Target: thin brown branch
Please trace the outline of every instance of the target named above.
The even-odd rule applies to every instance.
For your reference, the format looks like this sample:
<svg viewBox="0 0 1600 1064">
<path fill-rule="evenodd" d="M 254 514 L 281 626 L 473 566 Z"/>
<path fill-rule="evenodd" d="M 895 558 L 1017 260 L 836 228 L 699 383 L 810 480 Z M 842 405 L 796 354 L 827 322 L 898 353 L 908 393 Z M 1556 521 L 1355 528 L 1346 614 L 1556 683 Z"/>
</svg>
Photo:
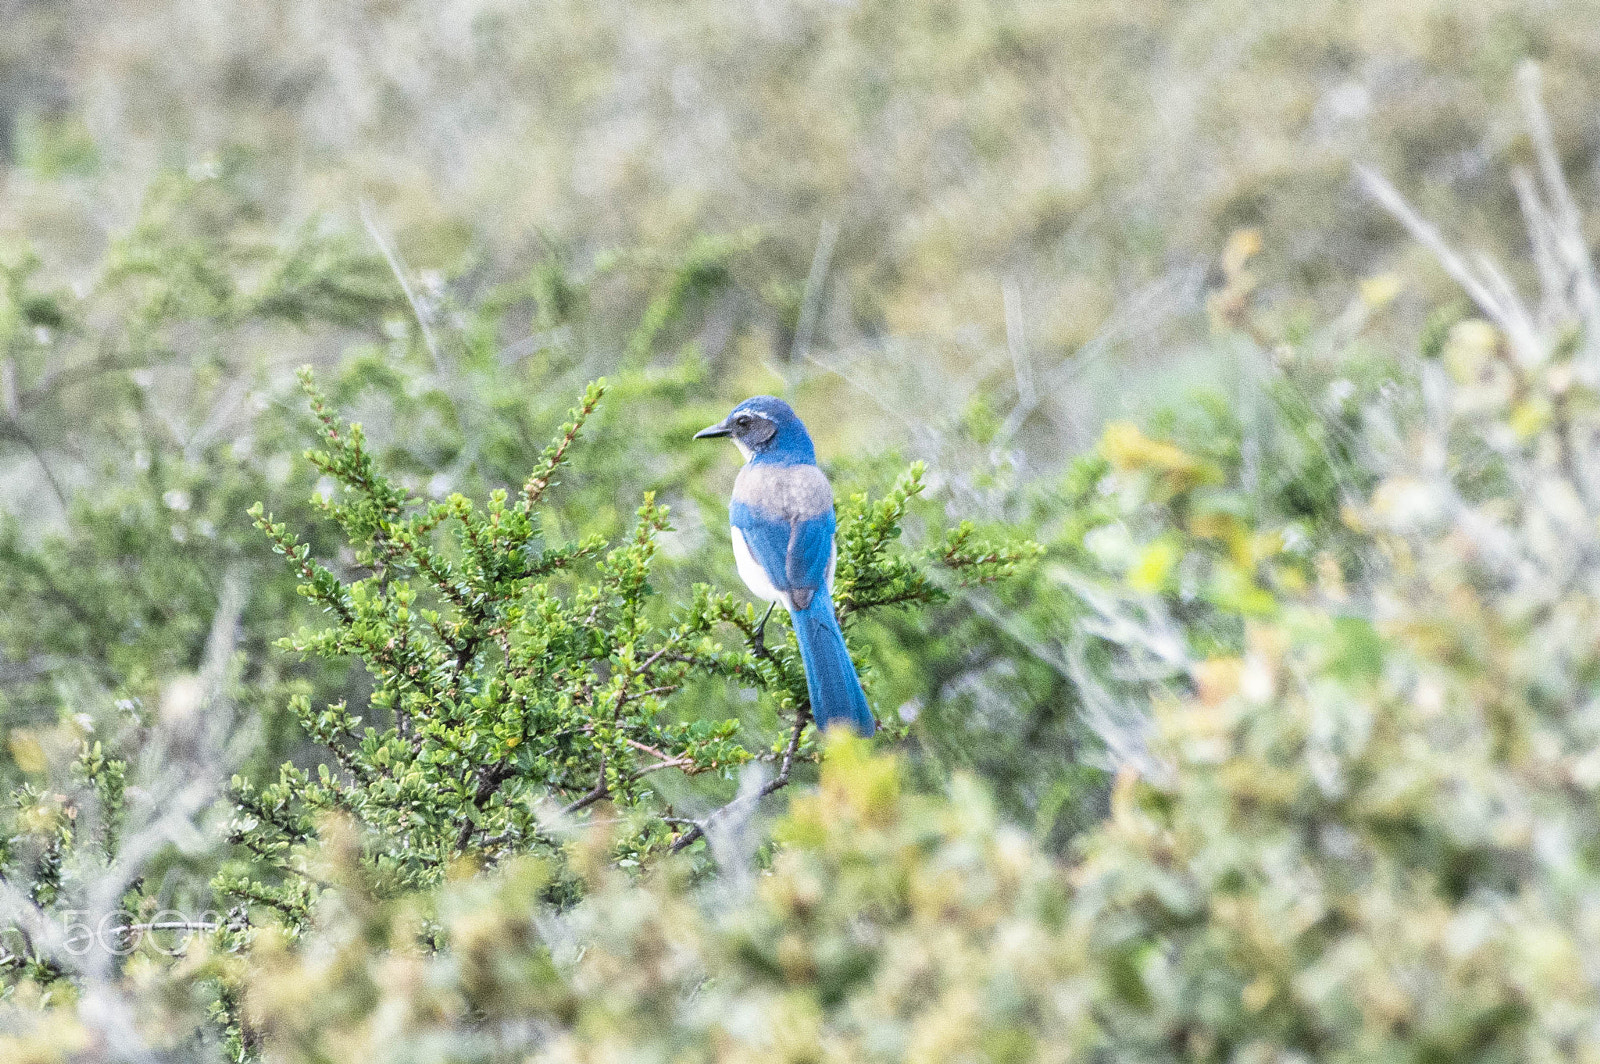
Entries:
<svg viewBox="0 0 1600 1064">
<path fill-rule="evenodd" d="M 691 759 L 684 758 L 671 761 L 656 763 L 637 770 L 630 775 L 630 782 L 657 771 L 674 768 L 687 769 L 694 768 L 695 762 Z M 690 775 L 698 773 L 691 771 L 686 773 Z"/>
<path fill-rule="evenodd" d="M 639 676 L 647 674 L 683 637 L 684 632 L 680 630 L 671 634 L 653 654 L 632 670 L 632 676 Z"/>
<path fill-rule="evenodd" d="M 570 803 L 561 810 L 562 815 L 569 815 L 583 809 L 607 796 L 609 792 L 609 787 L 604 777 L 603 768 L 601 776 L 595 787 L 578 799 Z"/>
<path fill-rule="evenodd" d="M 675 759 L 657 748 L 625 736 L 624 741 L 630 746 L 640 751 L 651 755 L 664 762 L 676 762 L 683 759 Z"/>
<path fill-rule="evenodd" d="M 708 827 L 737 809 L 752 804 L 786 786 L 789 782 L 803 730 L 810 719 L 809 706 L 803 706 L 797 712 L 793 728 L 781 758 L 779 771 L 775 777 L 752 795 L 735 799 L 712 813 L 703 821 L 692 822 L 694 826 L 671 844 L 669 852 L 678 853 L 704 836 Z"/>
<path fill-rule="evenodd" d="M 512 775 L 514 768 L 510 762 L 501 762 L 493 765 L 486 766 L 480 771 L 478 784 L 473 797 L 473 805 L 480 810 L 499 785 Z M 456 842 L 456 850 L 465 850 L 477 828 L 469 816 L 463 824 Z"/>
</svg>

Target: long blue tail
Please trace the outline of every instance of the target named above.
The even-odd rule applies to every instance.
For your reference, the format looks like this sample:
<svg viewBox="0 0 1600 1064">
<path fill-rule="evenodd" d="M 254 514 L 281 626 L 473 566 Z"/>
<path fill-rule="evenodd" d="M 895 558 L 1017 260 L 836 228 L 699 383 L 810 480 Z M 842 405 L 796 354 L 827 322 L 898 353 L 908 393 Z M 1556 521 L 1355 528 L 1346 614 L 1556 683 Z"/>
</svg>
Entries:
<svg viewBox="0 0 1600 1064">
<path fill-rule="evenodd" d="M 846 723 L 862 736 L 869 737 L 875 733 L 875 723 L 858 676 L 851 660 L 827 590 L 819 589 L 806 609 L 792 611 L 791 619 L 805 670 L 813 717 L 819 730 L 824 731 L 835 722 Z"/>
</svg>

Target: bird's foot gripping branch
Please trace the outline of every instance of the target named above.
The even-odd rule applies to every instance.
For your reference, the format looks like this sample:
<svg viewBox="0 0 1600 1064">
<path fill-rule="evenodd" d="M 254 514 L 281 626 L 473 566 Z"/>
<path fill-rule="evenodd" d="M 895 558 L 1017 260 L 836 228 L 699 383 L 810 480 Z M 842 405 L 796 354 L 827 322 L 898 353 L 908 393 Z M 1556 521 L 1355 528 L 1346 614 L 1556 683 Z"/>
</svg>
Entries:
<svg viewBox="0 0 1600 1064">
<path fill-rule="evenodd" d="M 308 371 L 301 372 L 322 443 L 306 457 L 340 489 L 320 505 L 348 544 L 337 569 L 316 559 L 309 544 L 257 505 L 255 522 L 302 578 L 301 593 L 324 609 L 328 624 L 289 636 L 281 645 L 302 655 L 359 659 L 371 676 L 366 707 L 298 701 L 291 708 L 306 733 L 332 755 L 313 772 L 285 764 L 274 783 L 234 780 L 235 838 L 255 860 L 222 877 L 224 890 L 300 922 L 316 889 L 298 870 L 325 817 L 339 817 L 361 827 L 365 858 L 378 881 L 398 891 L 433 883 L 450 862 L 556 848 L 563 820 L 606 806 L 623 814 L 618 857 L 636 861 L 701 837 L 705 821 L 678 817 L 657 786 L 664 774 L 729 778 L 746 761 L 771 760 L 777 771 L 764 794 L 787 782 L 794 763 L 812 757 L 805 676 L 793 640 L 757 639 L 757 612 L 740 599 L 697 584 L 679 604 L 664 603 L 650 582 L 659 534 L 668 529 L 668 510 L 646 494 L 633 533 L 618 543 L 552 537 L 548 495 L 605 388 L 595 382 L 517 491 L 495 490 L 481 506 L 458 494 L 439 502 L 419 498 L 383 474 L 358 423 L 345 425 L 327 408 Z M 912 552 L 892 550 L 911 501 L 922 489 L 919 467 L 912 467 L 881 500 L 856 495 L 841 509 L 836 599 L 843 624 L 871 610 L 931 603 L 944 595 L 932 569 L 947 570 L 956 582 L 990 580 L 1010 572 L 1034 548 L 991 543 L 965 523 Z M 781 733 L 751 738 L 736 721 L 674 711 L 686 684 L 720 677 L 766 698 L 788 724 Z M 713 807 L 724 785 L 704 789 L 704 807 Z"/>
</svg>

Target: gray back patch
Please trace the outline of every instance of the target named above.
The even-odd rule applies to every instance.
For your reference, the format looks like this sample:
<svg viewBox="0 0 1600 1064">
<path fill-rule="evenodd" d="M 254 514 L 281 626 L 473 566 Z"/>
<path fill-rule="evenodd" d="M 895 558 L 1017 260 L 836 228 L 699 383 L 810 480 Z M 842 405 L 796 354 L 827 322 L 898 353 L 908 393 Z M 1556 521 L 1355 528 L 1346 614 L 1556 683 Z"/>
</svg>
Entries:
<svg viewBox="0 0 1600 1064">
<path fill-rule="evenodd" d="M 738 474 L 733 493 L 733 499 L 776 519 L 793 522 L 807 520 L 828 511 L 833 505 L 832 491 L 826 476 L 814 465 L 776 465 L 757 463 L 745 465 Z"/>
</svg>

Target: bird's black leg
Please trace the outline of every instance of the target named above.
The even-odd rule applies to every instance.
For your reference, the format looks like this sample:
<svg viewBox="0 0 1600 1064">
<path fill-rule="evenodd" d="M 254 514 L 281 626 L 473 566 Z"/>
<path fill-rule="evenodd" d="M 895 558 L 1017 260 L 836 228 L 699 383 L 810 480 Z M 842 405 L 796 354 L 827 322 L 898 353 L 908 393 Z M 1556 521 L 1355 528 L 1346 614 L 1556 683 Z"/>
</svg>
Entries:
<svg viewBox="0 0 1600 1064">
<path fill-rule="evenodd" d="M 770 603 L 768 609 L 755 629 L 753 633 L 753 638 L 754 642 L 764 645 L 764 628 L 775 607 L 776 602 Z"/>
</svg>

